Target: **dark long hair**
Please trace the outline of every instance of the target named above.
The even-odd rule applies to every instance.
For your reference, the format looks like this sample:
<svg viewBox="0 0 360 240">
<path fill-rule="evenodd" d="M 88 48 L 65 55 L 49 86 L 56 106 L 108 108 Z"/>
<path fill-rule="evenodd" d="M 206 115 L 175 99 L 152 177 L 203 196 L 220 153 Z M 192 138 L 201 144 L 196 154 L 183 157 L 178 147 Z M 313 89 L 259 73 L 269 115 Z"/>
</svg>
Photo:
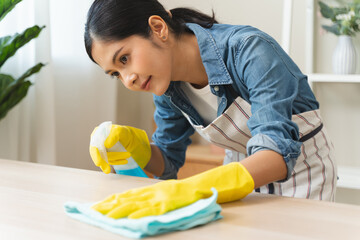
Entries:
<svg viewBox="0 0 360 240">
<path fill-rule="evenodd" d="M 189 30 L 184 23 L 196 23 L 205 28 L 209 28 L 218 21 L 215 21 L 214 12 L 212 17 L 192 9 L 186 8 L 177 8 L 170 10 L 172 17 L 170 17 L 168 13 L 160 3 L 156 0 L 95 0 L 89 9 L 85 26 L 84 40 L 87 53 L 91 60 L 95 62 L 92 56 L 92 47 L 93 39 L 110 42 L 124 39 L 133 35 L 138 35 L 148 39 L 150 35 L 150 28 L 148 24 L 148 18 L 153 15 L 158 15 L 166 22 L 170 30 L 177 37 Z"/>
</svg>

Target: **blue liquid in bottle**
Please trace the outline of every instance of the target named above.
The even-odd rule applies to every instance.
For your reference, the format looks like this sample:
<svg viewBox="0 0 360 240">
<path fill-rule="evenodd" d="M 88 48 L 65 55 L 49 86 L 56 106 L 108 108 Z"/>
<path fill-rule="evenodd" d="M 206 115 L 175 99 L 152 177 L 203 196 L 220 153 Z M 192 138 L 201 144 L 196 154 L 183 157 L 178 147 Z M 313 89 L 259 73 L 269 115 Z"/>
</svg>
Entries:
<svg viewBox="0 0 360 240">
<path fill-rule="evenodd" d="M 128 163 L 127 164 L 117 165 L 112 165 L 116 173 L 119 174 L 131 176 L 143 177 L 148 178 L 148 177 L 145 173 L 138 165 L 132 157 L 131 157 L 127 159 L 128 161 Z M 122 146 L 120 142 L 117 142 L 113 147 L 107 150 L 109 152 L 126 152 L 125 148 Z"/>
</svg>

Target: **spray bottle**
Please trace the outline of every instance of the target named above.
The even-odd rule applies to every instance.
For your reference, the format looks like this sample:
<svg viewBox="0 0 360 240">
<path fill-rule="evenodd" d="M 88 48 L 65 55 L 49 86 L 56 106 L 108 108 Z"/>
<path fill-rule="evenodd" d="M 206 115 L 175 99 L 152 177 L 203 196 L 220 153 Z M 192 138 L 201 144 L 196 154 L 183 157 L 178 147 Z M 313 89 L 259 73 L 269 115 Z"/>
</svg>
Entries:
<svg viewBox="0 0 360 240">
<path fill-rule="evenodd" d="M 108 121 L 100 124 L 94 134 L 92 135 L 90 145 L 97 147 L 99 151 L 102 158 L 108 162 L 108 160 L 106 152 L 126 152 L 125 148 L 124 148 L 120 142 L 118 142 L 112 147 L 108 149 L 105 148 L 104 143 L 106 139 L 109 135 L 112 125 L 112 121 Z M 143 177 L 147 178 L 148 177 L 144 172 L 138 165 L 134 159 L 131 156 L 127 159 L 128 163 L 126 164 L 116 165 L 112 165 L 116 173 L 119 174 L 133 176 Z"/>
</svg>

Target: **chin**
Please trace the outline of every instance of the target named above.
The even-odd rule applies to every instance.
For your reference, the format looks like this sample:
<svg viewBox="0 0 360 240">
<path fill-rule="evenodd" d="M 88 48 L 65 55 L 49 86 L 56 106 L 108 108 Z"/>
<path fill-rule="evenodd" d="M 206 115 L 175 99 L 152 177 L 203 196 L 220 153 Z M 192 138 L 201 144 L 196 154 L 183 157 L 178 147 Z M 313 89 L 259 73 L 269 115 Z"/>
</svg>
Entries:
<svg viewBox="0 0 360 240">
<path fill-rule="evenodd" d="M 158 96 L 162 96 L 166 91 L 162 91 L 160 92 L 156 91 L 152 93 Z"/>
<path fill-rule="evenodd" d="M 158 88 L 153 90 L 155 91 L 152 91 L 152 93 L 158 96 L 160 96 L 164 94 L 167 90 L 169 86 L 168 84 L 165 89 L 165 87 L 163 88 Z"/>
</svg>

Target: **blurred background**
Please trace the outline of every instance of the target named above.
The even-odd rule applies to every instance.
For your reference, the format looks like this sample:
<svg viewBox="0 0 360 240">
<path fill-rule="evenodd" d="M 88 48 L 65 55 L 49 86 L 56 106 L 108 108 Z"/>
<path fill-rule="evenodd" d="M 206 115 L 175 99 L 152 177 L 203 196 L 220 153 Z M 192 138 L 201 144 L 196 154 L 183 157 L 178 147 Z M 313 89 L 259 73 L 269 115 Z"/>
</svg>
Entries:
<svg viewBox="0 0 360 240">
<path fill-rule="evenodd" d="M 48 63 L 39 73 L 30 78 L 34 84 L 25 99 L 13 109 L 0 122 L 0 158 L 10 159 L 86 169 L 99 170 L 93 164 L 88 153 L 89 137 L 94 127 L 104 121 L 110 120 L 118 124 L 129 125 L 144 129 L 150 136 L 154 129 L 152 116 L 154 109 L 151 94 L 130 92 L 118 81 L 105 76 L 104 72 L 87 57 L 83 42 L 84 25 L 87 11 L 93 0 L 24 0 L 0 22 L 0 36 L 8 35 L 18 32 L 34 24 L 46 25 L 40 36 L 18 51 L 14 57 L 7 61 L 2 70 L 17 76 L 38 62 Z M 358 137 L 360 133 L 360 84 L 355 81 L 342 84 L 340 77 L 336 82 L 314 83 L 314 90 L 320 103 L 325 123 L 336 147 L 338 163 L 346 169 L 356 169 L 352 176 L 360 173 L 360 154 Z M 333 78 L 331 62 L 332 54 L 337 42 L 337 36 L 323 31 L 320 25 L 327 21 L 320 16 L 317 1 L 293 0 L 289 54 L 304 73 L 317 76 Z M 163 0 L 159 0 L 168 9 L 179 7 L 191 7 L 210 14 L 213 9 L 218 20 L 222 23 L 252 25 L 266 32 L 282 43 L 284 21 L 283 14 L 286 0 Z M 346 200 L 339 197 L 339 201 L 360 203 L 360 195 L 351 188 L 342 188 L 337 192 L 349 194 Z M 312 24 L 309 28 L 309 2 L 313 2 Z M 307 41 L 309 34 L 312 38 L 311 59 L 309 60 L 309 46 Z M 354 45 L 360 52 L 360 40 L 358 36 L 353 38 Z M 358 78 L 360 67 L 358 67 L 354 78 Z M 195 137 L 195 143 L 205 144 Z M 328 5 L 336 2 L 327 0 Z"/>
</svg>

